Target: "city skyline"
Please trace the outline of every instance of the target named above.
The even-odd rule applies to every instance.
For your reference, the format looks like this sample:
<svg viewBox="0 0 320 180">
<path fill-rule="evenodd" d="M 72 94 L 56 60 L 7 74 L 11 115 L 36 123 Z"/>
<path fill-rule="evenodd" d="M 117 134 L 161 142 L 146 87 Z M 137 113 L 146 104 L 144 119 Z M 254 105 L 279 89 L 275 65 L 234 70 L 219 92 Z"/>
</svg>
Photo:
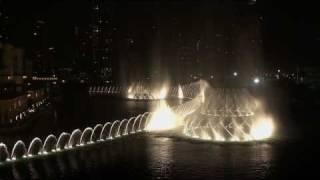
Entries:
<svg viewBox="0 0 320 180">
<path fill-rule="evenodd" d="M 132 6 L 124 2 L 107 1 L 101 3 L 101 10 L 105 28 L 101 31 L 113 39 L 114 61 L 129 60 L 123 54 L 132 52 L 136 56 L 140 57 L 140 61 L 149 62 L 156 61 L 153 56 L 157 56 L 157 51 L 166 52 L 165 47 L 161 47 L 161 41 L 165 41 L 166 47 L 171 48 L 173 52 L 167 52 L 169 58 L 163 57 L 168 60 L 176 52 L 184 46 L 190 46 L 195 50 L 200 41 L 201 51 L 212 46 L 224 49 L 223 44 L 219 44 L 215 38 L 224 35 L 228 38 L 237 38 L 226 25 L 240 24 L 239 30 L 252 34 L 242 27 L 237 17 L 245 21 L 254 16 L 258 22 L 256 26 L 258 33 L 252 40 L 262 41 L 263 51 L 256 59 L 262 58 L 266 66 L 278 66 L 284 68 L 290 64 L 294 68 L 298 65 L 311 65 L 317 63 L 311 59 L 315 53 L 308 48 L 314 45 L 319 39 L 316 33 L 307 34 L 311 29 L 313 21 L 311 15 L 301 9 L 306 15 L 296 19 L 289 19 L 285 13 L 293 13 L 298 7 L 285 10 L 282 5 L 271 2 L 259 1 L 255 4 L 251 4 L 245 1 L 235 1 L 217 2 L 200 1 L 196 4 L 189 1 L 184 2 L 146 1 L 133 2 Z M 73 9 L 72 13 L 67 12 L 75 2 L 57 2 L 49 1 L 51 6 L 45 6 L 45 3 L 36 1 L 25 4 L 29 8 L 19 9 L 23 6 L 15 6 L 15 2 L 2 1 L 3 7 L 2 18 L 9 17 L 10 38 L 9 42 L 28 50 L 29 46 L 33 44 L 32 40 L 38 23 L 44 22 L 46 36 L 42 43 L 47 48 L 54 47 L 56 51 L 53 63 L 55 67 L 66 66 L 71 66 L 76 58 L 78 44 L 76 44 L 75 29 L 86 32 L 93 26 L 93 3 L 89 1 L 81 1 Z M 207 58 L 213 61 L 220 61 L 204 52 L 200 52 L 197 60 L 203 62 Z M 226 49 L 229 53 L 236 51 L 248 51 L 247 46 L 243 49 L 235 47 Z M 184 40 L 182 45 L 167 46 L 167 42 L 175 44 L 179 41 L 177 37 L 181 36 Z M 271 12 L 267 8 L 272 5 L 278 5 L 278 10 Z M 33 12 L 27 16 L 22 15 L 27 9 Z M 218 21 L 214 18 L 225 17 L 229 22 L 222 20 Z M 215 2 L 217 7 L 224 6 L 225 10 L 215 9 Z M 290 35 L 284 32 L 294 28 Z M 239 46 L 236 42 L 232 41 L 231 46 Z M 31 29 L 20 32 L 19 29 L 27 29 Z M 229 33 L 220 30 L 229 29 Z M 202 32 L 201 29 L 207 29 L 207 32 Z M 247 35 L 240 33 L 245 39 Z M 303 19 L 305 25 L 300 24 Z M 267 3 L 265 8 L 260 7 Z M 200 17 L 205 15 L 207 19 Z M 214 31 L 210 32 L 210 26 Z M 298 51 L 290 51 L 295 48 Z M 274 24 L 278 25 L 275 29 Z M 290 36 L 294 38 L 289 40 Z M 277 21 L 273 22 L 277 17 Z"/>
</svg>

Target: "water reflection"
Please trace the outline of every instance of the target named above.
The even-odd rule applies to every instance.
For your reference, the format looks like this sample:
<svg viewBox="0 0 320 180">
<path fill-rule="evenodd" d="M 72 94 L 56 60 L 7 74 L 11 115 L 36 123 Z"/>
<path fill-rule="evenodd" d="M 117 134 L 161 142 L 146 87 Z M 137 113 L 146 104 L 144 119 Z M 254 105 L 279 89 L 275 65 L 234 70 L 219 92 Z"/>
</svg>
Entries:
<svg viewBox="0 0 320 180">
<path fill-rule="evenodd" d="M 94 179 L 98 179 L 104 177 L 112 177 L 116 176 L 120 178 L 158 179 L 236 179 L 239 177 L 247 179 L 266 178 L 270 173 L 270 169 L 274 159 L 273 153 L 276 148 L 274 144 L 263 143 L 253 144 L 219 144 L 198 142 L 152 135 L 139 135 L 131 137 L 126 137 L 122 139 L 108 143 L 98 145 L 48 156 L 41 158 L 23 162 L 18 162 L 9 166 L 0 167 L 0 179 L 77 179 L 81 178 Z"/>
<path fill-rule="evenodd" d="M 146 152 L 148 156 L 148 165 L 151 169 L 152 177 L 155 178 L 169 178 L 172 174 L 173 156 L 173 152 L 174 144 L 173 139 L 169 138 L 161 137 L 163 138 L 154 138 L 150 137 L 148 140 L 147 144 L 148 144 L 147 152 Z"/>
</svg>

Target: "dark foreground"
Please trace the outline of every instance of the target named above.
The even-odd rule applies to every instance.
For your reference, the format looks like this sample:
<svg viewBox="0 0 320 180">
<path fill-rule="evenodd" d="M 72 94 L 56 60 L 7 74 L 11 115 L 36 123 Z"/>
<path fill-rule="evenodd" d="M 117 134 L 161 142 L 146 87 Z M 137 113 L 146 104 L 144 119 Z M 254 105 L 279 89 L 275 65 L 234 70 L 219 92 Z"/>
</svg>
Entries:
<svg viewBox="0 0 320 180">
<path fill-rule="evenodd" d="M 317 175 L 316 157 L 318 156 L 318 149 L 312 148 L 312 144 L 308 142 L 290 141 L 277 141 L 256 143 L 238 144 L 221 144 L 207 143 L 154 135 L 146 135 L 140 134 L 93 146 L 49 156 L 8 165 L 0 167 L 0 179 L 75 179 L 288 179 L 300 177 L 302 179 L 307 179 L 313 175 Z"/>
</svg>

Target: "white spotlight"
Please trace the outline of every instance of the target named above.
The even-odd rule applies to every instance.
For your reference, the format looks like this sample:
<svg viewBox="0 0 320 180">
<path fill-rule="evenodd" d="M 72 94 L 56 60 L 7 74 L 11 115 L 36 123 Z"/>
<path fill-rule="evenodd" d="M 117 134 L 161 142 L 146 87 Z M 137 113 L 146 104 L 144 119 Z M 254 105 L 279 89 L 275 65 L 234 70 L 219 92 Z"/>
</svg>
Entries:
<svg viewBox="0 0 320 180">
<path fill-rule="evenodd" d="M 236 76 L 234 77 L 238 76 L 238 73 L 237 72 L 233 72 L 233 76 Z"/>
<path fill-rule="evenodd" d="M 260 83 L 260 79 L 257 77 L 256 78 L 255 77 L 253 81 L 255 84 L 259 84 Z"/>
</svg>

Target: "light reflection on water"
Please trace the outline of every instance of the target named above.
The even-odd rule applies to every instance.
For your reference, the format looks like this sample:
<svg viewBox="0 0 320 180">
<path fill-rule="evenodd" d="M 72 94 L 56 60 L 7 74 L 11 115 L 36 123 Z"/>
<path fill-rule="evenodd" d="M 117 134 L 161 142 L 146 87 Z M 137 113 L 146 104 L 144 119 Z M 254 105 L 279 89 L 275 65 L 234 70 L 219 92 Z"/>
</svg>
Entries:
<svg viewBox="0 0 320 180">
<path fill-rule="evenodd" d="M 193 179 L 201 177 L 206 177 L 223 178 L 228 175 L 233 176 L 256 178 L 263 178 L 268 173 L 268 169 L 272 160 L 272 149 L 270 144 L 224 144 L 204 143 L 189 141 L 188 142 L 180 141 L 170 138 L 153 138 L 149 144 L 150 146 L 148 154 L 150 157 L 150 165 L 155 168 L 154 175 L 162 178 L 173 177 L 181 175 Z"/>
<path fill-rule="evenodd" d="M 265 178 L 269 173 L 270 166 L 273 162 L 273 144 L 264 143 L 258 144 L 220 144 L 197 142 L 187 140 L 154 136 L 139 135 L 134 137 L 129 137 L 106 144 L 84 148 L 80 150 L 57 154 L 40 159 L 34 159 L 27 162 L 22 162 L 7 166 L 0 167 L 0 179 L 49 179 L 87 179 L 106 179 L 102 177 L 112 177 L 117 176 L 118 178 L 153 179 L 235 179 L 239 177 L 247 179 Z"/>
<path fill-rule="evenodd" d="M 161 138 L 149 138 L 147 142 L 148 147 L 147 149 L 147 153 L 149 162 L 148 166 L 151 167 L 152 171 L 152 177 L 157 178 L 168 178 L 171 176 L 172 170 L 172 166 L 174 163 L 173 150 L 174 152 L 174 143 L 172 139 L 163 137 Z"/>
</svg>

